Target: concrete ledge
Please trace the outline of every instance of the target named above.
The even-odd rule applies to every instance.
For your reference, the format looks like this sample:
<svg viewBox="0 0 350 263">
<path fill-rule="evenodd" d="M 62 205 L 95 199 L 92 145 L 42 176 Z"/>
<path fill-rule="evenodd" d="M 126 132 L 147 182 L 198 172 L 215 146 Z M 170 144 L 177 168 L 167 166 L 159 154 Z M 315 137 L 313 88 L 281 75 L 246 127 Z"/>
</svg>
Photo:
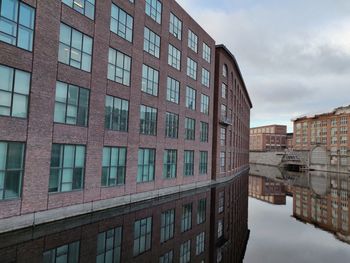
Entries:
<svg viewBox="0 0 350 263">
<path fill-rule="evenodd" d="M 216 180 L 211 180 L 193 183 L 179 186 L 164 188 L 146 192 L 122 196 L 109 199 L 96 201 L 80 204 L 59 208 L 43 211 L 8 218 L 0 220 L 0 233 L 3 233 L 24 228 L 51 222 L 77 216 L 108 209 L 140 202 L 170 195 L 189 191 L 206 187 L 212 187 L 219 184 L 227 182 L 241 175 L 249 170 L 249 165 L 232 176 L 227 177 Z"/>
</svg>

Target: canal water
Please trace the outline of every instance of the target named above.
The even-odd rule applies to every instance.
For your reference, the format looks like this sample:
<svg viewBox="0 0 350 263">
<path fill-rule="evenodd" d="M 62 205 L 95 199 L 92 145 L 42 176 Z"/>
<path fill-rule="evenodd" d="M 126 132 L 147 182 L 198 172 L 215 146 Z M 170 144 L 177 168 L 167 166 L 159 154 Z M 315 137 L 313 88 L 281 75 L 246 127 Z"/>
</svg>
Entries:
<svg viewBox="0 0 350 263">
<path fill-rule="evenodd" d="M 271 167 L 252 165 L 249 181 L 249 219 L 250 237 L 245 256 L 244 263 L 293 263 L 297 262 L 308 263 L 350 263 L 349 200 L 350 176 L 346 175 L 316 172 L 301 174 L 287 172 Z"/>
</svg>

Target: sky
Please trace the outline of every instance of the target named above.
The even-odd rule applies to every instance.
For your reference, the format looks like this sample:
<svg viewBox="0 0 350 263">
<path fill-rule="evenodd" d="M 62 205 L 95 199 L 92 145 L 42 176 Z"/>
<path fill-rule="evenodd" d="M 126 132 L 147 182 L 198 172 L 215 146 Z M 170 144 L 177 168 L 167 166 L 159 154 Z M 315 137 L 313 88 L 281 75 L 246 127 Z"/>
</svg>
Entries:
<svg viewBox="0 0 350 263">
<path fill-rule="evenodd" d="M 176 0 L 215 40 L 217 44 L 225 44 L 235 56 L 238 62 L 254 107 L 251 112 L 251 127 L 270 124 L 283 124 L 288 125 L 288 130 L 292 132 L 292 124 L 291 119 L 304 114 L 327 112 L 339 106 L 345 106 L 350 104 L 350 0 Z"/>
</svg>

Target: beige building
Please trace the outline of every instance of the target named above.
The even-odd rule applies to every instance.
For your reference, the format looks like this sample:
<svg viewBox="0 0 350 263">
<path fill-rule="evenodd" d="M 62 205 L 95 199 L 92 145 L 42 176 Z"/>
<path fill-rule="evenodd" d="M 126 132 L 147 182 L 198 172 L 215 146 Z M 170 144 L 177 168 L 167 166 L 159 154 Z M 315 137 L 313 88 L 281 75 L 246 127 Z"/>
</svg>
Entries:
<svg viewBox="0 0 350 263">
<path fill-rule="evenodd" d="M 277 151 L 286 149 L 287 126 L 283 125 L 270 125 L 268 126 L 264 126 L 252 128 L 250 130 L 250 151 Z"/>
</svg>

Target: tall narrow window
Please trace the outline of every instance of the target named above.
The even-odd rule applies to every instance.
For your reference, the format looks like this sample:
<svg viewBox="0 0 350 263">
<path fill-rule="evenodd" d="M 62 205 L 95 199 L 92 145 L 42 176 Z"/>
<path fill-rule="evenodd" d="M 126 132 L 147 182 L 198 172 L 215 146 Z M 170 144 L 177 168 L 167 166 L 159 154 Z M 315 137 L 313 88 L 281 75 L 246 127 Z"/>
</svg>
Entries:
<svg viewBox="0 0 350 263">
<path fill-rule="evenodd" d="M 149 218 L 145 218 L 135 221 L 134 226 L 134 238 L 133 255 L 136 256 L 142 253 L 151 249 L 152 229 L 152 217 L 147 217 Z"/>
<path fill-rule="evenodd" d="M 176 177 L 177 167 L 177 150 L 166 150 L 164 151 L 163 164 L 163 177 L 166 178 L 174 178 Z"/>
<path fill-rule="evenodd" d="M 85 162 L 85 146 L 70 145 L 56 144 L 52 144 L 51 164 L 49 184 L 49 192 L 64 192 L 82 189 L 83 185 L 84 178 Z"/>
<path fill-rule="evenodd" d="M 178 138 L 178 114 L 167 112 L 166 113 L 166 119 L 165 132 L 165 136 L 168 138 Z"/>
<path fill-rule="evenodd" d="M 197 79 L 197 62 L 196 62 L 190 58 L 188 56 L 187 61 L 187 76 L 188 76 L 195 80 Z"/>
<path fill-rule="evenodd" d="M 94 20 L 94 14 L 95 4 L 95 0 L 62 0 L 63 4 L 64 3 L 75 10 L 93 20 Z"/>
<path fill-rule="evenodd" d="M 20 197 L 21 193 L 23 173 L 24 169 L 24 159 L 25 145 L 24 143 L 10 142 L 0 141 L 0 200 L 12 199 Z"/>
<path fill-rule="evenodd" d="M 181 232 L 185 232 L 191 229 L 192 227 L 192 203 L 188 204 L 186 204 L 182 206 L 181 226 Z"/>
<path fill-rule="evenodd" d="M 156 96 L 158 95 L 159 72 L 159 71 L 152 68 L 146 65 L 143 65 L 142 70 L 142 83 L 141 90 L 146 93 Z"/>
<path fill-rule="evenodd" d="M 173 250 L 171 250 L 167 252 L 160 257 L 159 263 L 173 263 Z"/>
<path fill-rule="evenodd" d="M 188 140 L 195 140 L 195 119 L 185 117 L 185 139 Z"/>
<path fill-rule="evenodd" d="M 224 191 L 220 192 L 219 193 L 219 200 L 218 209 L 218 213 L 222 213 L 224 210 L 224 199 L 225 195 Z"/>
<path fill-rule="evenodd" d="M 154 180 L 155 166 L 155 149 L 144 149 L 140 148 L 138 152 L 138 166 L 137 181 L 138 183 L 143 182 L 147 182 L 152 181 Z"/>
<path fill-rule="evenodd" d="M 140 133 L 146 135 L 151 135 L 155 136 L 157 132 L 157 109 L 150 107 L 142 105 L 140 107 Z"/>
<path fill-rule="evenodd" d="M 203 43 L 203 49 L 202 58 L 209 63 L 211 63 L 211 48 L 205 43 Z"/>
<path fill-rule="evenodd" d="M 186 89 L 186 106 L 188 109 L 195 110 L 196 108 L 196 90 L 191 88 L 187 86 Z"/>
<path fill-rule="evenodd" d="M 222 146 L 226 146 L 226 129 L 222 127 L 220 129 L 220 145 Z"/>
<path fill-rule="evenodd" d="M 175 209 L 171 209 L 161 213 L 161 218 L 161 242 L 162 243 L 173 238 L 174 237 L 175 219 Z"/>
<path fill-rule="evenodd" d="M 59 47 L 59 51 L 58 58 L 59 62 L 63 63 L 82 70 L 89 72 L 91 71 L 91 65 L 92 53 L 93 39 L 90 37 L 62 23 L 61 22 L 60 30 Z"/>
<path fill-rule="evenodd" d="M 188 30 L 188 47 L 193 50 L 193 51 L 197 53 L 198 49 L 198 36 L 190 30 Z"/>
<path fill-rule="evenodd" d="M 181 54 L 180 50 L 179 50 L 170 44 L 169 43 L 168 50 L 168 64 L 178 70 L 180 70 L 181 66 Z"/>
<path fill-rule="evenodd" d="M 200 154 L 199 172 L 200 175 L 203 175 L 208 173 L 208 152 L 206 151 L 201 151 Z"/>
<path fill-rule="evenodd" d="M 129 106 L 129 102 L 126 100 L 110 96 L 106 96 L 105 107 L 105 128 L 108 129 L 118 131 L 124 131 L 124 132 L 128 131 L 128 124 Z"/>
<path fill-rule="evenodd" d="M 184 152 L 184 176 L 193 176 L 194 174 L 194 151 L 186 150 Z"/>
<path fill-rule="evenodd" d="M 28 99 L 30 88 L 30 84 L 31 74 L 26 72 L 9 67 L 0 65 L 0 78 L 1 82 L 0 87 L 0 115 L 7 116 L 16 117 L 27 118 L 28 110 Z"/>
<path fill-rule="evenodd" d="M 209 115 L 209 96 L 202 94 L 201 95 L 201 112 L 207 115 Z"/>
<path fill-rule="evenodd" d="M 180 84 L 181 83 L 176 80 L 172 78 L 168 77 L 167 80 L 167 101 L 173 102 L 177 104 L 179 104 L 179 98 Z"/>
<path fill-rule="evenodd" d="M 222 75 L 223 77 L 227 77 L 228 73 L 228 69 L 226 64 L 224 64 L 222 68 Z"/>
<path fill-rule="evenodd" d="M 205 122 L 201 122 L 200 125 L 200 141 L 203 142 L 208 142 L 208 136 L 209 128 L 209 124 Z"/>
<path fill-rule="evenodd" d="M 156 0 L 146 0 L 145 11 L 145 13 L 149 16 L 155 21 L 159 24 L 161 24 L 162 10 L 162 4 L 160 1 Z"/>
<path fill-rule="evenodd" d="M 108 79 L 127 86 L 130 86 L 131 64 L 131 57 L 128 56 L 114 49 L 110 48 L 109 47 L 108 66 Z"/>
<path fill-rule="evenodd" d="M 170 19 L 169 32 L 173 35 L 178 39 L 181 40 L 182 38 L 182 21 L 172 13 L 170 13 Z"/>
<path fill-rule="evenodd" d="M 110 30 L 114 33 L 121 37 L 130 42 L 132 42 L 133 36 L 133 17 L 131 16 L 122 9 L 117 6 L 118 5 L 112 4 L 111 13 L 111 19 Z"/>
<path fill-rule="evenodd" d="M 217 230 L 217 235 L 218 239 L 222 237 L 223 235 L 223 226 L 224 228 L 223 224 L 223 220 L 221 218 L 219 221 L 218 219 Z"/>
<path fill-rule="evenodd" d="M 33 35 L 34 29 L 35 9 L 21 1 L 15 0 L 2 0 L 0 3 L 0 40 L 7 43 L 32 52 L 33 46 Z"/>
<path fill-rule="evenodd" d="M 196 236 L 196 255 L 199 255 L 204 252 L 205 244 L 205 232 L 204 232 L 200 233 L 200 234 Z"/>
<path fill-rule="evenodd" d="M 122 227 L 116 227 L 118 228 L 111 229 L 109 230 L 98 234 L 97 243 L 97 251 L 96 262 L 101 263 L 113 262 L 114 263 L 120 263 L 121 261 L 121 257 L 122 235 Z"/>
<path fill-rule="evenodd" d="M 55 110 L 54 115 L 54 121 L 58 123 L 62 123 L 75 125 L 82 126 L 87 126 L 88 121 L 89 101 L 89 90 L 72 85 L 66 83 L 60 82 L 56 82 Z"/>
<path fill-rule="evenodd" d="M 198 200 L 197 215 L 197 224 L 203 224 L 201 223 L 205 222 L 206 218 L 206 200 L 205 198 Z"/>
<path fill-rule="evenodd" d="M 103 155 L 102 174 L 102 178 L 101 182 L 102 186 L 111 186 L 120 185 L 125 183 L 126 165 L 126 148 L 122 147 L 103 147 Z"/>
<path fill-rule="evenodd" d="M 62 262 L 74 263 L 78 263 L 79 261 L 79 253 L 80 241 L 76 241 L 69 244 L 66 244 L 62 246 L 51 249 L 43 253 L 43 263 Z"/>
<path fill-rule="evenodd" d="M 221 153 L 220 151 L 220 170 L 221 172 L 225 172 L 226 170 L 226 154 L 223 150 Z"/>
<path fill-rule="evenodd" d="M 187 263 L 191 261 L 191 240 L 189 240 L 180 245 L 180 263 Z"/>
<path fill-rule="evenodd" d="M 222 83 L 221 93 L 221 97 L 224 99 L 228 98 L 227 97 L 227 85 L 224 83 Z"/>
<path fill-rule="evenodd" d="M 144 29 L 144 51 L 145 51 L 154 56 L 157 58 L 161 57 L 160 56 L 160 39 L 159 35 L 158 35 L 151 30 L 146 27 Z"/>
<path fill-rule="evenodd" d="M 210 86 L 210 72 L 204 68 L 202 68 L 202 77 L 201 82 L 204 86 L 209 88 Z"/>
</svg>

